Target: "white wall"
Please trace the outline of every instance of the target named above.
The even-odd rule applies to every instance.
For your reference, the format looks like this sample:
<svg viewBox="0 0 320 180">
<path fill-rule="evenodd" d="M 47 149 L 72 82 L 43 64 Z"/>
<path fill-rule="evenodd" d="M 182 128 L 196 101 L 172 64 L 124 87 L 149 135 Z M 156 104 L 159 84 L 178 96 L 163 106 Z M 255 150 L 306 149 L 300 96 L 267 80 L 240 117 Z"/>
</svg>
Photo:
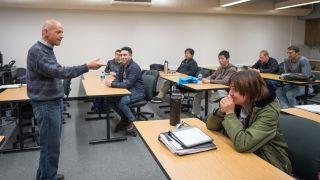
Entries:
<svg viewBox="0 0 320 180">
<path fill-rule="evenodd" d="M 123 46 L 131 46 L 134 52 L 133 57 L 141 67 L 147 67 L 153 63 L 161 63 L 168 59 L 171 66 L 179 65 L 182 58 L 184 49 L 190 47 L 195 49 L 195 58 L 200 65 L 218 65 L 217 56 L 219 51 L 225 49 L 230 51 L 233 64 L 251 64 L 257 60 L 258 52 L 262 49 L 268 49 L 271 55 L 281 61 L 286 55 L 286 49 L 289 44 L 303 44 L 304 38 L 304 21 L 298 20 L 294 17 L 267 16 L 226 15 L 200 14 L 150 13 L 87 11 L 47 10 L 29 9 L 0 9 L 0 50 L 4 56 L 5 63 L 14 58 L 18 67 L 25 67 L 27 51 L 40 37 L 41 24 L 45 19 L 54 18 L 62 22 L 65 32 L 65 37 L 60 47 L 55 48 L 57 59 L 63 65 L 75 65 L 84 63 L 89 60 L 100 56 L 103 60 L 112 58 L 114 50 Z M 79 87 L 79 79 L 75 79 L 73 83 L 71 96 L 77 96 Z"/>
</svg>

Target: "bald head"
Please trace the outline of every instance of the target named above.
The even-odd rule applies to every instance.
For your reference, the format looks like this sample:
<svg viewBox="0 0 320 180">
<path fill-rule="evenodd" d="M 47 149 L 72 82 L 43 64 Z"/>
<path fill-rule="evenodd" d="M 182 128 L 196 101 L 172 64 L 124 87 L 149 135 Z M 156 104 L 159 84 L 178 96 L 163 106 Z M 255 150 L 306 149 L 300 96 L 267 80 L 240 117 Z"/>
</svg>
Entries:
<svg viewBox="0 0 320 180">
<path fill-rule="evenodd" d="M 43 23 L 42 30 L 42 39 L 48 43 L 54 46 L 59 46 L 63 37 L 63 28 L 60 22 L 56 20 L 52 19 L 51 20 L 47 20 Z"/>
</svg>

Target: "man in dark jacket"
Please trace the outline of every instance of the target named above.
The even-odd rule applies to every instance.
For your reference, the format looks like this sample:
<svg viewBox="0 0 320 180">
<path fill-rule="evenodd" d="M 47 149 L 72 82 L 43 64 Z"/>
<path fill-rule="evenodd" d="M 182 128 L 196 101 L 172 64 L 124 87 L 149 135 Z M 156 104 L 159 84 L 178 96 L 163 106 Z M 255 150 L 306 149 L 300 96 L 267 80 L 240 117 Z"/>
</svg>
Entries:
<svg viewBox="0 0 320 180">
<path fill-rule="evenodd" d="M 191 76 L 196 76 L 196 75 L 198 68 L 197 62 L 193 59 L 194 54 L 194 50 L 190 48 L 187 48 L 184 53 L 185 54 L 185 58 L 181 63 L 177 70 L 177 72 Z M 165 81 L 158 95 L 151 100 L 151 102 L 155 103 L 159 103 L 163 102 L 163 99 L 166 93 L 169 91 L 170 87 L 170 81 Z"/>
<path fill-rule="evenodd" d="M 267 73 L 276 74 L 278 71 L 278 64 L 277 60 L 269 56 L 269 55 L 268 51 L 264 50 L 261 50 L 259 56 L 259 60 L 250 68 L 249 66 L 249 70 L 253 70 L 259 73 Z M 275 81 L 269 80 L 265 80 L 269 89 L 270 89 L 274 91 L 277 89 L 277 82 Z"/>
<path fill-rule="evenodd" d="M 116 79 L 112 81 L 113 80 L 106 80 L 106 85 L 110 87 L 119 88 L 127 88 L 131 93 L 131 97 L 130 95 L 119 98 L 114 98 L 113 109 L 121 116 L 121 120 L 118 124 L 115 130 L 116 132 L 124 127 L 126 127 L 127 134 L 131 134 L 134 130 L 133 120 L 135 120 L 135 116 L 129 106 L 130 103 L 138 101 L 144 99 L 145 95 L 143 83 L 142 79 L 141 70 L 138 64 L 132 60 L 132 51 L 130 47 L 123 47 L 121 50 L 121 58 L 123 62 L 123 66 L 120 69 L 116 75 Z"/>
<path fill-rule="evenodd" d="M 115 51 L 115 55 L 113 59 L 109 60 L 108 59 L 107 65 L 104 72 L 109 73 L 114 76 L 116 75 L 122 65 L 121 56 L 121 51 L 122 50 L 118 49 Z"/>
<path fill-rule="evenodd" d="M 64 176 L 60 174 L 57 175 L 60 151 L 60 141 L 63 107 L 62 100 L 64 92 L 61 79 L 65 79 L 77 77 L 91 69 L 99 69 L 103 64 L 99 63 L 99 59 L 82 65 L 70 67 L 63 67 L 58 63 L 53 50 L 54 46 L 59 46 L 63 38 L 63 28 L 60 22 L 53 20 L 48 20 L 43 24 L 42 31 L 42 39 L 36 43 L 29 49 L 27 59 L 27 95 L 31 100 L 34 116 L 38 123 L 39 130 L 40 150 L 39 169 L 38 167 L 36 178 L 38 180 L 59 180 L 64 179 Z"/>
</svg>

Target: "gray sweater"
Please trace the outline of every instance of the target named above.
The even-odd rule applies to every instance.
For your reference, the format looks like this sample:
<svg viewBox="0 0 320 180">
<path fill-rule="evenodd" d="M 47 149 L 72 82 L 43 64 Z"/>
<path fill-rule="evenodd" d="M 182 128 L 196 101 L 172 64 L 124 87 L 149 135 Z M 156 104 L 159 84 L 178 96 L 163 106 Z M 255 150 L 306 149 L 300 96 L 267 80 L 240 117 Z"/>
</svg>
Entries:
<svg viewBox="0 0 320 180">
<path fill-rule="evenodd" d="M 57 61 L 54 53 L 53 48 L 47 46 L 38 41 L 29 49 L 27 59 L 27 92 L 28 96 L 31 100 L 38 101 L 47 101 L 59 99 L 64 96 L 64 92 L 61 79 L 67 79 L 76 77 L 84 73 L 88 72 L 88 68 L 86 64 L 78 66 L 68 67 L 64 67 L 60 65 Z"/>
<path fill-rule="evenodd" d="M 300 55 L 299 59 L 295 62 L 287 58 L 284 61 L 284 65 L 285 73 L 293 73 L 301 75 L 308 78 L 311 76 L 311 68 L 309 60 L 305 57 Z"/>
</svg>

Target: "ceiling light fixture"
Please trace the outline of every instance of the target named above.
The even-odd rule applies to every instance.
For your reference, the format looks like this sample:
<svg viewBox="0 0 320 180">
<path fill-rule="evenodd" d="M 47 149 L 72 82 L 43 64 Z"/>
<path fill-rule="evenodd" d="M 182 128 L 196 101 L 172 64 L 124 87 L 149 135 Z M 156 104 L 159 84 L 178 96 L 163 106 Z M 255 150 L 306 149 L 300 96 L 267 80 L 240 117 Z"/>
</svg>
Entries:
<svg viewBox="0 0 320 180">
<path fill-rule="evenodd" d="M 275 4 L 275 9 L 281 10 L 282 9 L 286 9 L 294 7 L 302 6 L 312 4 L 319 3 L 320 1 L 320 0 L 315 0 L 317 1 L 313 0 L 314 1 L 306 0 L 291 0 L 287 1 L 281 2 Z"/>
<path fill-rule="evenodd" d="M 251 0 L 220 0 L 220 6 L 222 7 L 226 7 L 231 6 L 242 3 L 249 1 Z"/>
</svg>

